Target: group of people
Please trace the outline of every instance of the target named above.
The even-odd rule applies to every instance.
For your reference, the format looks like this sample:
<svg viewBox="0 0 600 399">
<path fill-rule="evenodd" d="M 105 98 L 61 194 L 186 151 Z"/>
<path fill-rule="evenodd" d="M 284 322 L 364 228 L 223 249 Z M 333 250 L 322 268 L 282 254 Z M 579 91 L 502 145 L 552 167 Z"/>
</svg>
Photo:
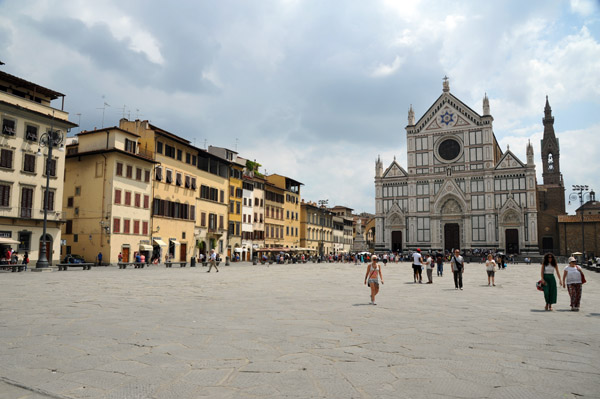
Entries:
<svg viewBox="0 0 600 399">
<path fill-rule="evenodd" d="M 580 266 L 578 266 L 576 258 L 572 257 L 568 259 L 569 264 L 563 269 L 563 275 L 561 276 L 555 256 L 549 253 L 544 256 L 541 268 L 541 278 L 540 283 L 543 289 L 545 301 L 545 311 L 553 311 L 552 305 L 556 304 L 558 291 L 556 281 L 554 274 L 556 274 L 560 286 L 567 289 L 570 297 L 570 301 L 571 311 L 579 311 L 582 293 L 582 286 L 585 281 L 583 272 Z"/>
<path fill-rule="evenodd" d="M 23 270 L 27 270 L 27 266 L 29 262 L 28 252 L 26 251 L 22 257 L 20 257 L 17 251 L 9 247 L 4 252 L 2 259 L 2 264 L 6 264 L 13 265 L 21 264 L 23 269 Z"/>
<path fill-rule="evenodd" d="M 561 277 L 555 256 L 549 253 L 544 256 L 541 268 L 541 278 L 540 283 L 543 288 L 546 303 L 545 311 L 553 311 L 552 306 L 557 300 L 557 287 L 555 273 L 561 287 L 568 289 L 571 311 L 579 311 L 582 293 L 582 286 L 585 281 L 583 273 L 574 256 L 568 259 L 569 264 L 564 269 Z M 436 262 L 438 267 L 438 276 L 443 275 L 443 259 L 440 255 L 434 259 L 430 254 L 421 255 L 421 250 L 417 249 L 413 256 L 413 273 L 414 283 L 422 283 L 422 269 L 427 270 L 428 284 L 433 284 L 433 269 Z M 364 284 L 370 286 L 370 304 L 376 305 L 375 298 L 379 291 L 379 283 L 383 284 L 382 268 L 378 261 L 377 255 L 372 255 L 365 275 Z M 454 278 L 455 290 L 463 290 L 464 259 L 461 255 L 459 249 L 455 249 L 453 255 L 449 258 Z M 495 286 L 495 273 L 498 267 L 492 253 L 488 253 L 485 264 L 488 281 L 488 286 Z"/>
</svg>

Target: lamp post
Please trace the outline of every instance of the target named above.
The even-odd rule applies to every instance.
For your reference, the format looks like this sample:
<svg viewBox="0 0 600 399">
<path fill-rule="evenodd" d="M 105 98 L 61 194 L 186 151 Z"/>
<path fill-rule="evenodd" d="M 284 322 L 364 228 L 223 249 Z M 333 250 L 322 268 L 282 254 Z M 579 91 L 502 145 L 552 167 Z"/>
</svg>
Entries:
<svg viewBox="0 0 600 399">
<path fill-rule="evenodd" d="M 595 200 L 595 195 L 594 191 L 588 192 L 589 188 L 587 185 L 572 185 L 573 192 L 569 196 L 569 202 L 579 199 L 581 212 L 581 231 L 582 247 L 582 251 L 584 262 L 586 258 L 585 247 L 584 224 L 584 211 L 582 208 L 584 204 L 584 199 L 586 194 L 590 200 Z"/>
<path fill-rule="evenodd" d="M 42 270 L 48 269 L 49 265 L 47 257 L 46 244 L 48 200 L 50 176 L 50 168 L 52 157 L 52 152 L 54 147 L 59 147 L 59 151 L 64 151 L 63 143 L 64 137 L 60 131 L 53 129 L 53 120 L 49 131 L 41 135 L 39 142 L 40 147 L 48 147 L 48 152 L 46 160 L 46 184 L 44 196 L 44 215 L 43 222 L 42 243 L 38 259 L 35 270 L 41 271 Z M 37 156 L 43 156 L 40 148 L 38 148 Z"/>
<path fill-rule="evenodd" d="M 318 200 L 318 203 L 320 207 L 322 216 L 321 217 L 321 243 L 320 247 L 321 251 L 320 252 L 322 258 L 324 254 L 324 226 L 325 222 L 324 215 L 325 214 L 324 210 L 328 203 L 328 199 L 323 199 L 325 200 Z"/>
</svg>

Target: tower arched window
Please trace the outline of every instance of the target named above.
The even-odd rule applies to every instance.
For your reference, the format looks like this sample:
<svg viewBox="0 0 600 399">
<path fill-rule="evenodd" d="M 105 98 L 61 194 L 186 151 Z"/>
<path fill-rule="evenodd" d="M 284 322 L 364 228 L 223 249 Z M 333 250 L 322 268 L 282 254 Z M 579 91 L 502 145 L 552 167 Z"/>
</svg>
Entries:
<svg viewBox="0 0 600 399">
<path fill-rule="evenodd" d="M 554 169 L 554 164 L 553 155 L 554 154 L 550 153 L 548 155 L 548 169 L 549 171 L 553 171 Z"/>
</svg>

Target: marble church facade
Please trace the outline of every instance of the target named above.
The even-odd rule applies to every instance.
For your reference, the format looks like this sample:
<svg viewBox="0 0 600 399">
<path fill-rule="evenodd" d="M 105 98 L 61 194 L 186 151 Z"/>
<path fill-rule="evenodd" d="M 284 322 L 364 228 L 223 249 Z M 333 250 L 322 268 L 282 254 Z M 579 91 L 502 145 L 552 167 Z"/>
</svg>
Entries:
<svg viewBox="0 0 600 399">
<path fill-rule="evenodd" d="M 487 96 L 483 97 L 483 111 L 481 115 L 450 93 L 449 81 L 445 78 L 442 93 L 417 122 L 411 105 L 406 128 L 408 164 L 405 169 L 394 159 L 384 171 L 382 159 L 377 158 L 375 175 L 376 201 L 376 251 L 400 251 L 420 248 L 424 250 L 478 249 L 499 249 L 511 253 L 538 253 L 538 241 L 536 179 L 533 148 L 529 143 L 526 150 L 527 159 L 524 163 L 507 148 L 504 152 L 500 149 L 493 130 L 493 121 Z"/>
</svg>

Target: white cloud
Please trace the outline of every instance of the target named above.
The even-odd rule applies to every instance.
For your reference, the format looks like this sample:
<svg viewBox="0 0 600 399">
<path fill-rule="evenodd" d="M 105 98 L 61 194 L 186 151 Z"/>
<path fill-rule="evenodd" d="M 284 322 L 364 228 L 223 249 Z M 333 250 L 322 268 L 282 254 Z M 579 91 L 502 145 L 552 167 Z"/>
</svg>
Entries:
<svg viewBox="0 0 600 399">
<path fill-rule="evenodd" d="M 394 60 L 391 64 L 380 64 L 372 71 L 371 76 L 374 77 L 386 77 L 395 74 L 400 68 L 404 64 L 404 60 L 400 56 L 396 56 Z"/>
<path fill-rule="evenodd" d="M 583 16 L 589 16 L 597 10 L 597 6 L 594 0 L 571 0 L 570 2 L 571 10 L 574 12 L 579 14 Z"/>
</svg>

